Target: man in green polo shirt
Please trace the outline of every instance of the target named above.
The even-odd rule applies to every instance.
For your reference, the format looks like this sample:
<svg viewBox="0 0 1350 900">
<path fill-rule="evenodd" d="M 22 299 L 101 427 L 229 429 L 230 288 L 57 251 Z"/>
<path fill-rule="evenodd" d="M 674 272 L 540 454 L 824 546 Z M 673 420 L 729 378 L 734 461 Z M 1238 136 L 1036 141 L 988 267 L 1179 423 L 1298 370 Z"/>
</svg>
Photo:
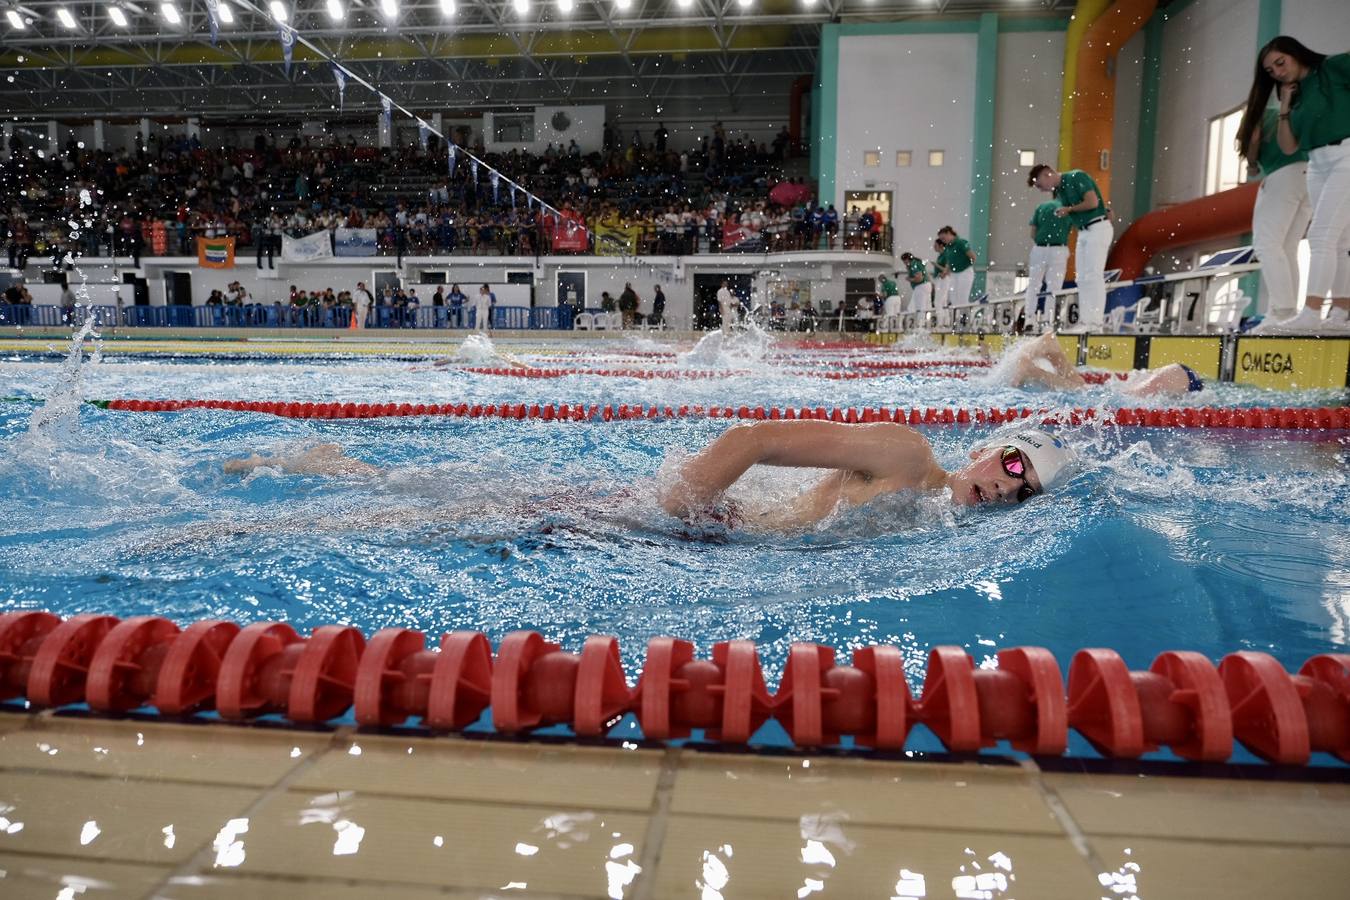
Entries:
<svg viewBox="0 0 1350 900">
<path fill-rule="evenodd" d="M 1047 315 L 1054 322 L 1055 315 L 1056 294 L 1062 290 L 1067 268 L 1069 235 L 1071 228 L 1069 219 L 1055 214 L 1061 205 L 1058 201 L 1052 200 L 1037 206 L 1029 223 L 1032 242 L 1028 265 L 1028 282 L 1024 302 L 1024 309 L 1029 319 L 1033 319 L 1039 325 Z M 1042 283 L 1051 297 L 1049 310 L 1043 312 L 1039 299 Z"/>
<path fill-rule="evenodd" d="M 1106 295 L 1104 272 L 1106 260 L 1113 238 L 1113 229 L 1101 191 L 1090 175 L 1082 170 L 1057 171 L 1047 164 L 1036 164 L 1028 175 L 1028 185 L 1053 195 L 1061 206 L 1053 212 L 1055 216 L 1065 218 L 1077 229 L 1076 256 L 1078 296 L 1078 324 L 1071 328 L 1060 328 L 1061 332 L 1101 330 L 1104 322 Z"/>
<path fill-rule="evenodd" d="M 948 300 L 949 306 L 964 305 L 968 303 L 973 285 L 975 254 L 968 241 L 960 237 L 952 226 L 945 226 L 938 232 L 938 238 L 945 246 L 939 261 L 943 268 L 943 272 L 952 279 Z"/>
</svg>

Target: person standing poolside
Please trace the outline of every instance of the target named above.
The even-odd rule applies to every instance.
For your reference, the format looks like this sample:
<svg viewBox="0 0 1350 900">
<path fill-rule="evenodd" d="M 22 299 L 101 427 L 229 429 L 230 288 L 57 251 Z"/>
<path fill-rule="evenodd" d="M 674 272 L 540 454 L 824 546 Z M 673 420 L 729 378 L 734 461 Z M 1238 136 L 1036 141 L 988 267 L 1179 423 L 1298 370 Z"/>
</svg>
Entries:
<svg viewBox="0 0 1350 900">
<path fill-rule="evenodd" d="M 939 260 L 948 276 L 952 279 L 947 299 L 947 306 L 965 305 L 969 302 L 973 285 L 976 256 L 968 241 L 960 237 L 952 226 L 944 226 L 938 233 L 939 240 L 943 245 L 943 251 Z"/>
<path fill-rule="evenodd" d="M 1061 205 L 1054 215 L 1067 218 L 1078 231 L 1076 254 L 1078 297 L 1078 325 L 1065 331 L 1085 331 L 1100 330 L 1104 323 L 1106 292 L 1104 270 L 1114 231 L 1099 187 L 1089 174 L 1081 170 L 1058 171 L 1043 162 L 1033 167 L 1028 177 L 1028 185 L 1051 194 Z"/>
<path fill-rule="evenodd" d="M 745 524 L 756 530 L 787 531 L 813 526 L 845 507 L 861 506 L 880 497 L 901 492 L 930 493 L 949 491 L 954 506 L 1009 505 L 1025 502 L 1063 482 L 1072 471 L 1077 458 L 1062 439 L 1046 431 L 1027 428 L 972 449 L 969 464 L 951 473 L 939 466 L 928 442 L 917 429 L 895 423 L 849 424 L 824 421 L 793 420 L 756 422 L 731 427 L 681 466 L 675 481 L 662 487 L 659 503 L 668 514 L 696 525 L 716 521 L 733 528 Z M 762 509 L 745 509 L 723 496 L 754 465 L 833 470 L 790 503 Z M 247 474 L 260 467 L 276 468 L 286 473 L 365 478 L 382 474 L 380 468 L 345 455 L 337 444 L 325 444 L 293 457 L 256 455 L 224 463 L 226 474 Z"/>
<path fill-rule="evenodd" d="M 1055 294 L 1062 290 L 1067 268 L 1070 225 L 1069 219 L 1055 214 L 1062 204 L 1053 200 L 1038 205 L 1029 223 L 1032 242 L 1028 264 L 1028 283 L 1024 301 L 1024 311 L 1034 312 L 1034 319 L 1038 325 L 1047 317 L 1053 321 L 1055 317 Z M 1039 299 L 1042 283 L 1051 296 L 1048 301 L 1050 308 L 1043 313 Z"/>
<path fill-rule="evenodd" d="M 365 327 L 370 312 L 375 305 L 373 296 L 363 281 L 359 282 L 353 295 L 353 327 L 359 329 Z"/>
<path fill-rule="evenodd" d="M 1327 56 L 1314 52 L 1292 37 L 1278 36 L 1260 50 L 1252 98 L 1281 85 L 1277 135 L 1279 147 L 1285 154 L 1308 152 L 1307 186 L 1312 215 L 1308 236 L 1311 257 L 1305 309 L 1289 321 L 1280 324 L 1282 331 L 1350 333 L 1350 226 L 1350 53 Z M 1333 305 L 1324 323 L 1321 317 L 1329 294 Z"/>
<path fill-rule="evenodd" d="M 717 299 L 721 320 L 721 328 L 723 332 L 728 332 L 739 320 L 738 309 L 739 303 L 735 296 L 730 289 L 728 280 L 723 279 L 717 294 Z"/>
<path fill-rule="evenodd" d="M 952 282 L 950 275 L 945 274 L 945 269 L 942 262 L 942 256 L 946 248 L 944 243 L 940 240 L 935 240 L 934 247 L 935 257 L 931 264 L 932 294 L 932 302 L 935 313 L 936 324 L 940 326 L 946 323 L 948 317 L 947 313 Z"/>
<path fill-rule="evenodd" d="M 1269 97 L 1259 97 L 1254 87 L 1238 131 L 1238 147 L 1248 165 L 1248 176 L 1260 175 L 1261 180 L 1253 212 L 1252 225 L 1253 243 L 1260 266 L 1261 290 L 1257 309 L 1265 320 L 1249 333 L 1274 333 L 1280 324 L 1297 314 L 1299 277 L 1297 251 L 1311 218 L 1307 187 L 1307 154 L 1300 150 L 1293 154 L 1285 154 L 1278 144 L 1278 111 L 1268 106 L 1257 108 L 1253 104 L 1268 103 Z"/>
<path fill-rule="evenodd" d="M 933 284 L 929 276 L 926 262 L 909 252 L 905 252 L 900 257 L 906 268 L 906 280 L 912 286 L 907 313 L 919 315 L 926 314 L 932 307 Z"/>
<path fill-rule="evenodd" d="M 496 302 L 488 284 L 482 284 L 475 299 L 474 311 L 476 331 L 485 333 L 490 327 L 491 306 Z"/>
</svg>

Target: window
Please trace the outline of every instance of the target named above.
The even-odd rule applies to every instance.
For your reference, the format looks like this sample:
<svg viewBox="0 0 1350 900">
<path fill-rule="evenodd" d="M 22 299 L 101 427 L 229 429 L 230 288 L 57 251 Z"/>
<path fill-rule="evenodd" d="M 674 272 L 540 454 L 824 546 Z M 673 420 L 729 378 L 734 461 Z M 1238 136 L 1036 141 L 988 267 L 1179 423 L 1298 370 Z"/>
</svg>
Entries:
<svg viewBox="0 0 1350 900">
<path fill-rule="evenodd" d="M 1213 194 L 1236 187 L 1247 180 L 1245 160 L 1236 151 L 1237 132 L 1244 108 L 1240 107 L 1234 111 L 1211 119 L 1209 124 L 1205 189 L 1205 194 Z"/>
<path fill-rule="evenodd" d="M 493 141 L 501 143 L 520 143 L 531 142 L 535 140 L 534 126 L 534 113 L 521 114 L 506 114 L 498 113 L 493 116 Z"/>
<path fill-rule="evenodd" d="M 864 151 L 864 167 L 880 167 L 880 150 L 874 151 L 870 150 L 868 151 Z"/>
<path fill-rule="evenodd" d="M 945 153 L 943 150 L 930 150 L 928 156 L 928 162 L 930 167 L 940 167 L 944 165 Z"/>
<path fill-rule="evenodd" d="M 1033 167 L 1036 163 L 1036 154 L 1035 150 L 1023 149 L 1019 151 L 1019 165 L 1022 167 Z"/>
<path fill-rule="evenodd" d="M 906 150 L 901 150 L 896 152 L 896 167 L 907 167 L 911 166 L 912 156 L 912 151 Z"/>
</svg>

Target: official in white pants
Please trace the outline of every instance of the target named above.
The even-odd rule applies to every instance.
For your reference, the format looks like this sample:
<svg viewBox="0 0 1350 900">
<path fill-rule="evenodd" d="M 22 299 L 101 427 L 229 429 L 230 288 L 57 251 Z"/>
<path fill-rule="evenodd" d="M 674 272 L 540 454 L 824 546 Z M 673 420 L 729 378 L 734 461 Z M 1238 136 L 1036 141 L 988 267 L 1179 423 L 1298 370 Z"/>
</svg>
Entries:
<svg viewBox="0 0 1350 900">
<path fill-rule="evenodd" d="M 1052 195 L 1061 205 L 1053 213 L 1058 217 L 1067 217 L 1078 230 L 1076 253 L 1079 316 L 1076 331 L 1100 330 L 1104 322 L 1106 299 L 1104 269 L 1114 232 L 1100 188 L 1087 172 L 1080 170 L 1070 170 L 1060 173 L 1046 163 L 1032 167 L 1027 184 Z"/>
<path fill-rule="evenodd" d="M 933 296 L 933 284 L 930 280 L 913 286 L 907 312 L 914 314 L 925 314 L 932 308 Z"/>
<path fill-rule="evenodd" d="M 1307 154 L 1301 150 L 1287 155 L 1278 144 L 1278 112 L 1272 108 L 1257 109 L 1252 99 L 1239 127 L 1239 139 L 1246 138 L 1244 158 L 1248 161 L 1248 174 L 1262 176 L 1252 220 L 1253 245 L 1261 268 L 1261 287 L 1257 312 L 1266 319 L 1256 331 L 1273 330 L 1274 323 L 1292 317 L 1298 309 L 1298 246 L 1307 229 L 1311 216 L 1307 182 Z"/>
<path fill-rule="evenodd" d="M 1079 230 L 1076 245 L 1079 327 L 1091 331 L 1103 328 L 1106 302 L 1106 290 L 1104 272 L 1106 261 L 1113 239 L 1114 229 L 1109 219 L 1104 216 Z"/>
<path fill-rule="evenodd" d="M 1038 300 L 1042 287 L 1052 295 L 1062 291 L 1067 269 L 1069 250 L 1068 245 L 1055 245 L 1049 246 L 1033 245 L 1029 254 L 1028 271 L 1028 285 L 1024 300 L 1024 309 L 1038 319 L 1043 316 L 1054 317 L 1054 302 L 1053 295 L 1048 301 L 1049 308 L 1042 313 L 1036 312 Z"/>
<path fill-rule="evenodd" d="M 932 281 L 932 300 L 936 323 L 940 326 L 945 325 L 949 319 L 949 298 L 951 285 L 953 280 L 951 276 L 939 276 Z"/>
<path fill-rule="evenodd" d="M 1308 151 L 1307 186 L 1312 215 L 1308 231 L 1310 263 L 1305 309 L 1292 319 L 1280 324 L 1283 330 L 1343 333 L 1350 332 L 1350 128 L 1350 53 L 1325 56 L 1314 52 L 1291 37 L 1279 36 L 1263 47 L 1258 56 L 1258 76 L 1251 95 L 1264 106 L 1274 86 L 1279 85 L 1280 108 L 1277 117 L 1277 143 L 1285 154 Z M 1325 320 L 1321 317 L 1329 295 L 1333 307 Z"/>
<path fill-rule="evenodd" d="M 973 267 L 954 273 L 950 276 L 952 281 L 948 298 L 948 306 L 954 306 L 963 305 L 969 303 L 972 291 L 975 272 Z"/>
<path fill-rule="evenodd" d="M 1312 215 L 1308 192 L 1308 166 L 1305 161 L 1284 166 L 1264 176 L 1257 194 L 1252 221 L 1253 246 L 1260 265 L 1261 291 L 1258 303 L 1258 312 L 1268 319 L 1281 319 L 1293 316 L 1297 310 L 1299 281 L 1298 260 L 1298 247 L 1308 228 Z"/>
<path fill-rule="evenodd" d="M 1051 200 L 1038 206 L 1029 222 L 1032 245 L 1028 262 L 1028 283 L 1024 301 L 1024 309 L 1028 317 L 1040 322 L 1046 314 L 1053 320 L 1055 312 L 1053 295 L 1050 300 L 1050 308 L 1042 313 L 1036 308 L 1043 283 L 1052 295 L 1062 290 L 1067 269 L 1068 253 L 1067 245 L 1071 224 L 1067 218 L 1055 214 L 1060 205 L 1057 201 Z"/>
</svg>

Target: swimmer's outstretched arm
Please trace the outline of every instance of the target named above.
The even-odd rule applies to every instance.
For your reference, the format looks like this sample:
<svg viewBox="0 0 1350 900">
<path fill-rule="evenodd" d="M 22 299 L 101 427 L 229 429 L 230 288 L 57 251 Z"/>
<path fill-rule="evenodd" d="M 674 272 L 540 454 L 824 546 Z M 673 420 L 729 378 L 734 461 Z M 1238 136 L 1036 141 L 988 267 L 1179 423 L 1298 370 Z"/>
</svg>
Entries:
<svg viewBox="0 0 1350 900">
<path fill-rule="evenodd" d="M 660 505 L 670 514 L 685 519 L 714 505 L 722 493 L 754 465 L 836 469 L 887 483 L 888 490 L 941 487 L 947 474 L 937 465 L 927 441 L 915 430 L 895 423 L 862 425 L 800 420 L 757 423 L 732 427 L 681 467 L 679 483 L 664 491 Z"/>
<path fill-rule="evenodd" d="M 262 457 L 256 453 L 247 458 L 227 461 L 222 468 L 226 474 L 246 474 L 260 467 L 276 468 L 290 474 L 308 474 L 334 476 L 350 476 L 365 477 L 381 473 L 381 468 L 345 455 L 338 444 L 322 444 L 295 456 Z"/>
<path fill-rule="evenodd" d="M 1012 387 L 1017 387 L 1030 383 L 1040 384 L 1051 389 L 1066 390 L 1081 390 L 1087 383 L 1068 359 L 1053 332 L 1049 332 L 1036 338 L 1025 347 L 1013 351 L 1020 354 L 1010 379 Z M 1041 359 L 1051 366 L 1054 371 L 1049 371 L 1036 363 Z"/>
</svg>

